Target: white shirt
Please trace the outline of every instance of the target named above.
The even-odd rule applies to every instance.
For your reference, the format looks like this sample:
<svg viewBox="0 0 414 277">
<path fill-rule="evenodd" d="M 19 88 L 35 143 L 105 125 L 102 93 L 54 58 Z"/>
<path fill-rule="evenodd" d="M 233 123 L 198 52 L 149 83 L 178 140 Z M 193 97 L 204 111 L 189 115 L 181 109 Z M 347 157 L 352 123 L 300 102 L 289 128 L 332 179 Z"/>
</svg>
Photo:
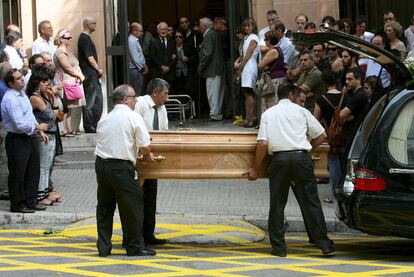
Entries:
<svg viewBox="0 0 414 277">
<path fill-rule="evenodd" d="M 32 47 L 32 55 L 36 54 L 40 54 L 42 52 L 48 52 L 51 54 L 52 58 L 54 54 L 57 48 L 57 47 L 54 43 L 53 39 L 51 37 L 47 42 L 44 38 L 40 36 L 33 42 Z"/>
<path fill-rule="evenodd" d="M 152 131 L 153 129 L 153 121 L 155 110 L 154 108 L 155 104 L 153 100 L 150 95 L 139 96 L 137 102 L 135 106 L 135 112 L 139 114 L 144 120 L 146 126 L 148 130 Z M 157 108 L 158 112 L 159 128 L 159 130 L 164 131 L 168 130 L 168 120 L 167 111 L 165 105 Z"/>
<path fill-rule="evenodd" d="M 273 152 L 297 150 L 305 150 L 309 151 L 313 148 L 307 138 L 308 135 L 311 139 L 314 139 L 321 135 L 325 130 L 315 117 L 306 109 L 292 102 L 288 99 L 282 99 L 274 106 L 264 112 L 261 117 L 260 127 L 257 140 L 264 140 L 268 142 L 268 153 L 273 156 Z"/>
<path fill-rule="evenodd" d="M 265 40 L 265 34 L 270 30 L 269 26 L 267 26 L 265 27 L 259 31 L 258 35 L 259 39 L 259 46 L 266 46 L 265 42 L 264 38 Z"/>
<path fill-rule="evenodd" d="M 20 70 L 23 66 L 23 61 L 19 54 L 17 53 L 17 49 L 11 46 L 7 45 L 4 50 L 8 54 L 9 58 L 9 61 L 13 68 Z"/>
<path fill-rule="evenodd" d="M 140 115 L 131 110 L 127 105 L 121 104 L 117 104 L 112 111 L 98 122 L 97 131 L 97 142 L 95 152 L 96 155 L 104 159 L 117 159 L 131 161 L 135 166 L 139 147 L 150 146 L 150 136 L 143 119 Z"/>
<path fill-rule="evenodd" d="M 288 68 L 291 66 L 293 57 L 294 55 L 295 49 L 293 45 L 289 39 L 285 36 L 283 36 L 280 40 L 278 44 L 278 47 L 279 45 L 281 49 L 284 57 L 284 62 L 287 68 Z"/>
<path fill-rule="evenodd" d="M 407 41 L 407 45 L 408 51 L 410 51 L 414 50 L 414 26 L 411 26 L 407 28 L 404 33 Z"/>
<path fill-rule="evenodd" d="M 388 71 L 384 68 L 380 71 L 382 67 L 380 64 L 370 59 L 368 59 L 367 64 L 366 77 L 371 76 L 378 76 L 381 71 L 381 74 L 380 77 L 383 87 L 386 88 L 390 85 L 390 80 Z"/>
</svg>

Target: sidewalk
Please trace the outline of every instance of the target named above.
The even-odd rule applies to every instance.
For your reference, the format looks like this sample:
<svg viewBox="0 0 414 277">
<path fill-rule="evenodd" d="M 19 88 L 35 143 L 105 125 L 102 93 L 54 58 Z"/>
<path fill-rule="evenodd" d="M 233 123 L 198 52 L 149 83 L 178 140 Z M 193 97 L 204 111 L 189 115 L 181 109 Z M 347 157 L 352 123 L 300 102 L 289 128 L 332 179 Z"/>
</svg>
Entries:
<svg viewBox="0 0 414 277">
<path fill-rule="evenodd" d="M 267 229 L 267 219 L 269 204 L 268 179 L 260 179 L 254 182 L 241 179 L 239 180 L 159 180 L 157 208 L 158 216 L 158 222 L 162 223 L 164 219 L 172 216 L 176 217 L 206 219 L 206 225 L 209 220 L 226 219 L 241 219 L 253 224 L 265 230 Z M 93 166 L 87 166 L 77 169 L 65 169 L 62 165 L 54 169 L 52 176 L 58 190 L 64 197 L 63 202 L 49 207 L 44 211 L 31 214 L 9 213 L 9 201 L 0 200 L 0 224 L 19 224 L 23 223 L 40 224 L 66 224 L 75 222 L 79 220 L 95 216 L 97 183 Z M 288 202 L 285 211 L 288 231 L 299 232 L 305 231 L 299 207 L 292 193 L 290 193 Z M 230 121 L 213 124 L 201 122 L 187 123 L 184 127 L 201 130 L 216 130 L 251 131 L 253 130 L 233 126 Z M 324 212 L 329 232 L 348 230 L 343 223 L 338 221 L 335 216 L 335 205 L 322 202 Z M 318 184 L 320 199 L 328 197 L 331 191 L 328 184 Z M 69 139 L 65 139 L 63 144 L 68 145 L 74 142 Z M 83 140 L 91 140 L 85 133 Z"/>
</svg>

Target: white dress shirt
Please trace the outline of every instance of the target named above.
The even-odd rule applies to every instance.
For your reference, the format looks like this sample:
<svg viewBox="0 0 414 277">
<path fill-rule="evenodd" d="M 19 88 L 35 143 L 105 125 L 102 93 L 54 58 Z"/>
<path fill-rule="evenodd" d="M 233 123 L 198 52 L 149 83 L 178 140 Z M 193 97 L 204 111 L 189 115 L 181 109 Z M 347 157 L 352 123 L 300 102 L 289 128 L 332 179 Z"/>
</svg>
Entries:
<svg viewBox="0 0 414 277">
<path fill-rule="evenodd" d="M 4 50 L 8 54 L 9 58 L 9 62 L 12 66 L 14 68 L 19 70 L 23 68 L 24 63 L 17 51 L 18 51 L 17 49 L 11 46 L 7 45 Z"/>
<path fill-rule="evenodd" d="M 136 112 L 142 116 L 146 125 L 147 129 L 151 131 L 153 130 L 153 122 L 155 110 L 154 108 L 155 104 L 153 100 L 150 95 L 139 96 L 137 102 L 135 106 L 135 112 Z M 158 112 L 159 128 L 159 130 L 164 131 L 168 130 L 168 120 L 167 111 L 165 105 L 157 108 Z"/>
<path fill-rule="evenodd" d="M 53 56 L 57 48 L 57 45 L 55 45 L 53 40 L 51 37 L 47 42 L 44 38 L 40 36 L 33 42 L 32 47 L 32 55 L 36 54 L 40 54 L 42 52 L 49 52 L 53 58 Z"/>
<path fill-rule="evenodd" d="M 97 131 L 97 140 L 95 154 L 96 155 L 104 159 L 117 159 L 131 161 L 135 166 L 139 147 L 150 146 L 150 136 L 143 119 L 140 115 L 131 110 L 127 105 L 121 104 L 117 104 L 112 111 L 98 122 Z"/>
<path fill-rule="evenodd" d="M 292 102 L 288 99 L 281 99 L 278 104 L 270 108 L 264 112 L 261 118 L 260 127 L 257 139 L 258 141 L 263 140 L 268 141 L 268 153 L 273 156 L 273 152 L 299 150 L 305 150 L 309 151 L 313 148 L 307 138 L 308 135 L 311 139 L 314 139 L 321 135 L 325 130 L 315 117 L 306 109 Z"/>
</svg>

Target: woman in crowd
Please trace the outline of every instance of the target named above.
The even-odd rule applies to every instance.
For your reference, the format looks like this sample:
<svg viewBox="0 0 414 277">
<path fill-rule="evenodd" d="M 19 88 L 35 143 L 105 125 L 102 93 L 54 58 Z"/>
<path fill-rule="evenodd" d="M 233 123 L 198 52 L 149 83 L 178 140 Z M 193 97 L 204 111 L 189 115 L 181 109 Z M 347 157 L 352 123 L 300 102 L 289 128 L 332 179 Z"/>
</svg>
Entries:
<svg viewBox="0 0 414 277">
<path fill-rule="evenodd" d="M 331 106 L 326 99 L 328 99 L 333 106 L 340 106 L 341 110 L 344 107 L 347 101 L 345 94 L 338 90 L 337 91 L 337 86 L 338 78 L 336 73 L 330 70 L 326 70 L 322 72 L 322 81 L 325 86 L 327 91 L 323 95 L 318 97 L 316 100 L 314 111 L 314 115 L 324 126 L 326 130 L 330 126 L 332 117 L 334 113 L 334 109 Z M 331 188 L 332 192 L 332 196 L 334 196 L 337 187 L 339 183 L 340 174 L 339 151 L 342 150 L 331 148 L 328 154 L 328 166 L 330 177 Z M 333 198 L 326 198 L 323 202 L 333 203 Z"/>
<path fill-rule="evenodd" d="M 27 93 L 33 108 L 33 112 L 38 123 L 45 123 L 49 126 L 47 131 L 45 131 L 48 137 L 48 141 L 44 142 L 39 135 L 36 138 L 36 144 L 38 149 L 40 162 L 40 176 L 37 197 L 37 203 L 45 205 L 52 205 L 61 196 L 51 190 L 53 189 L 49 185 L 49 179 L 55 153 L 56 141 L 55 135 L 57 130 L 55 122 L 58 115 L 58 103 L 50 87 L 53 77 L 53 73 L 42 64 L 33 66 L 32 74 L 27 85 L 26 93 Z"/>
<path fill-rule="evenodd" d="M 331 65 L 332 70 L 337 73 L 343 70 L 343 65 L 341 59 L 339 55 L 339 48 L 335 45 L 331 44 L 327 44 L 327 49 L 329 61 Z"/>
<path fill-rule="evenodd" d="M 24 53 L 23 46 L 23 41 L 21 33 L 13 31 L 11 31 L 5 38 L 6 44 L 6 48 L 5 46 L 4 51 L 7 52 L 7 53 L 9 57 L 9 61 L 13 68 L 15 68 L 19 70 L 23 68 L 23 66 L 28 66 L 28 60 L 26 54 Z"/>
<path fill-rule="evenodd" d="M 255 88 L 257 77 L 258 76 L 257 59 L 259 53 L 258 42 L 259 44 L 259 39 L 257 35 L 257 24 L 253 18 L 248 18 L 243 21 L 243 30 L 246 35 L 244 39 L 243 46 L 243 57 L 239 58 L 235 63 L 235 68 L 241 75 L 241 92 L 245 97 L 246 115 L 245 120 L 243 126 L 247 128 L 255 127 L 257 125 L 256 106 L 253 88 Z"/>
<path fill-rule="evenodd" d="M 268 31 L 265 35 L 265 42 L 266 46 L 270 49 L 265 55 L 258 65 L 259 70 L 263 72 L 268 72 L 271 78 L 274 85 L 275 89 L 273 94 L 266 95 L 261 97 L 261 114 L 265 111 L 278 103 L 277 90 L 280 84 L 284 83 L 287 79 L 287 75 L 285 66 L 283 53 L 279 45 L 278 47 L 277 45 L 279 41 L 276 32 L 272 31 Z"/>
<path fill-rule="evenodd" d="M 400 37 L 401 37 L 403 33 L 403 29 L 401 25 L 398 22 L 394 21 L 390 21 L 385 24 L 384 29 L 388 39 L 390 40 L 391 49 L 395 49 L 399 51 L 400 53 L 400 57 L 398 57 L 402 60 L 404 60 L 407 54 L 407 50 L 404 44 L 399 38 Z"/>
<path fill-rule="evenodd" d="M 379 80 L 377 76 L 369 76 L 364 79 L 364 85 L 363 83 L 364 90 L 370 100 L 371 100 L 374 95 L 381 92 L 383 89 L 383 87 L 380 78 Z"/>
<path fill-rule="evenodd" d="M 177 94 L 188 94 L 195 88 L 191 86 L 191 81 L 188 76 L 192 72 L 196 72 L 197 68 L 197 53 L 192 40 L 188 43 L 184 43 L 184 40 L 186 32 L 181 29 L 177 29 L 174 36 L 176 44 L 177 59 L 176 70 L 175 85 L 174 92 Z"/>
<path fill-rule="evenodd" d="M 62 82 L 73 83 L 79 79 L 82 83 L 85 79 L 79 66 L 79 63 L 77 59 L 72 53 L 70 49 L 72 38 L 70 32 L 65 29 L 59 31 L 55 39 L 55 43 L 58 47 L 53 58 L 56 69 L 56 74 L 58 75 L 58 79 Z M 87 104 L 84 97 L 80 99 L 71 101 L 67 101 L 67 106 L 68 110 L 63 121 L 64 129 L 62 136 L 71 136 L 79 134 L 79 127 L 81 115 L 81 107 Z M 72 121 L 72 113 L 76 111 L 76 118 Z M 65 99 L 63 94 L 61 99 Z"/>
</svg>

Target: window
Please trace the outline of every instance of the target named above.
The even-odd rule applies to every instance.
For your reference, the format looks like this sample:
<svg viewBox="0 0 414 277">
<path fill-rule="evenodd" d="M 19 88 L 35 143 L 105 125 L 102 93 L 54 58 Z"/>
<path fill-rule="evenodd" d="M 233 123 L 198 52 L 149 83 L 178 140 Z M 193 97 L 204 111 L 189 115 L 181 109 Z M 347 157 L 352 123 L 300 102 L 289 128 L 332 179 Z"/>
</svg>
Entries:
<svg viewBox="0 0 414 277">
<path fill-rule="evenodd" d="M 409 165 L 414 165 L 414 100 L 412 100 L 403 107 L 398 116 L 392 128 L 390 136 L 388 140 L 388 145 L 389 151 L 392 157 L 398 162 L 402 164 Z"/>
</svg>

